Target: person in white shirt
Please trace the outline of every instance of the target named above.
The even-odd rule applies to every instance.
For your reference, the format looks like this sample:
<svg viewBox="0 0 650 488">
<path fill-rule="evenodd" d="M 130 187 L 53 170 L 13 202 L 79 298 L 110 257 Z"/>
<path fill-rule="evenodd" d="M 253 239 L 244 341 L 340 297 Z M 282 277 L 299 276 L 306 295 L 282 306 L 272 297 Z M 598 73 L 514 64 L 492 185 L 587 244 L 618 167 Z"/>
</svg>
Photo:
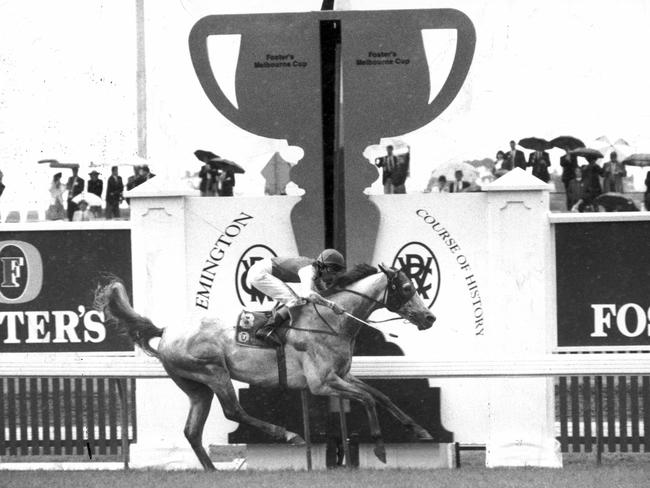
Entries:
<svg viewBox="0 0 650 488">
<path fill-rule="evenodd" d="M 74 212 L 72 221 L 87 221 L 94 220 L 94 215 L 89 209 L 88 203 L 84 200 L 80 200 L 78 205 L 78 209 Z"/>
</svg>

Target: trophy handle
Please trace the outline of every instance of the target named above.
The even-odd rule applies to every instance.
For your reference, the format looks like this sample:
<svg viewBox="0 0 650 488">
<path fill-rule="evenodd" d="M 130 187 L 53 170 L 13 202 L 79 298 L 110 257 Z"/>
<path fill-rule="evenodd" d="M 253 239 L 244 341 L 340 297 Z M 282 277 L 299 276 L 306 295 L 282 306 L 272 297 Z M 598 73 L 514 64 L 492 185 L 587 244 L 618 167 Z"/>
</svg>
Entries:
<svg viewBox="0 0 650 488">
<path fill-rule="evenodd" d="M 429 103 L 427 116 L 428 120 L 433 120 L 449 106 L 456 96 L 464 83 L 473 59 L 476 41 L 476 32 L 473 24 L 467 15 L 460 11 L 453 9 L 438 9 L 433 11 L 435 16 L 427 18 L 424 14 L 419 19 L 419 29 L 457 29 L 457 46 L 451 70 L 442 88 L 436 97 Z"/>
<path fill-rule="evenodd" d="M 207 42 L 207 38 L 211 35 L 243 34 L 241 26 L 234 26 L 233 21 L 237 22 L 239 16 L 208 16 L 201 19 L 194 25 L 189 34 L 189 47 L 191 59 L 198 79 L 206 95 L 218 111 L 233 123 L 243 128 L 245 123 L 241 118 L 241 112 L 230 101 L 226 96 L 216 80 L 210 63 Z"/>
</svg>

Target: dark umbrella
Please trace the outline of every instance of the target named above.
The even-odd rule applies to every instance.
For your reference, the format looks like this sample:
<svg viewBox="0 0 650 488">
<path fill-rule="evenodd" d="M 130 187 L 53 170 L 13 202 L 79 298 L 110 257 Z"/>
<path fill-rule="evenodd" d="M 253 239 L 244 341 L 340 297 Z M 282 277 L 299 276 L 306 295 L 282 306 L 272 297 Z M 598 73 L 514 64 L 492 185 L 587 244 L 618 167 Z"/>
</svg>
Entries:
<svg viewBox="0 0 650 488">
<path fill-rule="evenodd" d="M 600 206 L 604 207 L 607 212 L 628 211 L 640 211 L 632 199 L 620 193 L 610 192 L 599 195 L 599 196 L 594 199 L 594 204 Z"/>
<path fill-rule="evenodd" d="M 232 171 L 233 173 L 237 173 L 241 174 L 245 173 L 245 170 L 235 162 L 219 157 L 216 157 L 209 160 L 208 163 L 212 167 L 216 169 L 227 171 Z"/>
<path fill-rule="evenodd" d="M 529 137 L 520 140 L 518 144 L 523 148 L 538 151 L 542 151 L 550 149 L 554 146 L 548 141 L 544 139 L 535 137 Z"/>
<path fill-rule="evenodd" d="M 629 156 L 622 161 L 625 165 L 644 167 L 645 166 L 650 166 L 650 154 L 640 153 L 636 153 L 638 154 L 633 154 Z"/>
<path fill-rule="evenodd" d="M 197 150 L 193 153 L 199 160 L 205 163 L 207 163 L 211 160 L 217 158 L 219 158 L 219 156 L 210 151 L 202 150 Z"/>
<path fill-rule="evenodd" d="M 581 156 L 587 158 L 595 157 L 599 159 L 604 157 L 600 151 L 594 149 L 588 148 L 579 148 L 569 151 L 570 154 L 577 156 Z"/>
<path fill-rule="evenodd" d="M 550 141 L 553 147 L 564 149 L 572 150 L 585 147 L 585 144 L 580 140 L 574 137 L 570 136 L 560 136 L 555 138 Z"/>
<path fill-rule="evenodd" d="M 57 160 L 53 159 L 46 159 L 44 160 L 40 160 L 39 159 L 38 164 L 48 164 L 52 168 L 67 168 L 71 169 L 76 168 L 78 169 L 80 167 L 79 164 L 75 163 L 61 163 Z"/>
</svg>

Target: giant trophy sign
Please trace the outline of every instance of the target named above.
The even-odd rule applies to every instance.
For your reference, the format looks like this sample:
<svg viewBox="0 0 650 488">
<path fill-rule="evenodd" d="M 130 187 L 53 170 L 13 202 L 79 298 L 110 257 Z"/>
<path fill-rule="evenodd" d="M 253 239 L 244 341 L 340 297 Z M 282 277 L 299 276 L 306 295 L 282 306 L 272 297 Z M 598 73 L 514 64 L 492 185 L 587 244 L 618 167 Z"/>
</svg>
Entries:
<svg viewBox="0 0 650 488">
<path fill-rule="evenodd" d="M 300 254 L 316 255 L 324 244 L 323 133 L 321 59 L 319 34 L 321 21 L 339 21 L 341 28 L 341 71 L 335 70 L 336 76 L 342 72 L 342 127 L 340 140 L 345 141 L 344 210 L 338 220 L 345 223 L 346 253 L 350 262 L 367 261 L 371 258 L 379 220 L 378 210 L 362 191 L 378 178 L 377 170 L 361 155 L 368 145 L 377 143 L 379 138 L 400 136 L 428 124 L 444 111 L 457 95 L 468 73 L 475 47 L 475 29 L 466 14 L 454 9 L 363 11 L 331 11 L 300 13 L 208 16 L 198 21 L 192 29 L 189 39 L 190 54 L 198 78 L 208 98 L 220 113 L 242 129 L 261 136 L 285 140 L 304 149 L 305 157 L 291 171 L 292 180 L 307 192 L 292 211 L 292 223 Z M 430 89 L 429 71 L 423 43 L 422 29 L 451 29 L 456 31 L 457 46 L 452 67 L 439 93 L 429 103 Z M 208 50 L 208 37 L 215 35 L 241 35 L 239 56 L 235 78 L 236 104 L 229 100 L 213 74 L 219 66 L 211 66 Z"/>
</svg>

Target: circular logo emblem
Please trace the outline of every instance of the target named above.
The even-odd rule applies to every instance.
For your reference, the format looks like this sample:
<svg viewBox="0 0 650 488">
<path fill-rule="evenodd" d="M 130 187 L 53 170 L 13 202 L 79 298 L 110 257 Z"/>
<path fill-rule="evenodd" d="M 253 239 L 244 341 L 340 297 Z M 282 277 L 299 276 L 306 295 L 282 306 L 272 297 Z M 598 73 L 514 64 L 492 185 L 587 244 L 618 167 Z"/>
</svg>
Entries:
<svg viewBox="0 0 650 488">
<path fill-rule="evenodd" d="M 277 255 L 270 247 L 261 244 L 257 244 L 250 247 L 243 253 L 238 262 L 236 269 L 236 274 L 235 278 L 237 295 L 241 305 L 252 311 L 266 310 L 272 307 L 274 303 L 272 299 L 247 283 L 248 272 L 253 265 L 262 260 L 268 258 L 276 257 Z"/>
<path fill-rule="evenodd" d="M 429 309 L 433 305 L 438 295 L 440 287 L 440 269 L 436 257 L 429 247 L 420 242 L 413 241 L 402 246 L 396 254 L 393 260 L 392 266 L 402 270 L 415 285 L 418 293 Z"/>
<path fill-rule="evenodd" d="M 238 338 L 239 342 L 245 343 L 249 342 L 250 336 L 251 335 L 247 332 L 243 331 L 239 333 Z"/>
<path fill-rule="evenodd" d="M 35 299 L 40 293 L 43 282 L 43 266 L 40 252 L 31 244 L 26 242 L 14 240 L 0 241 L 0 304 L 15 304 L 28 302 Z"/>
</svg>

